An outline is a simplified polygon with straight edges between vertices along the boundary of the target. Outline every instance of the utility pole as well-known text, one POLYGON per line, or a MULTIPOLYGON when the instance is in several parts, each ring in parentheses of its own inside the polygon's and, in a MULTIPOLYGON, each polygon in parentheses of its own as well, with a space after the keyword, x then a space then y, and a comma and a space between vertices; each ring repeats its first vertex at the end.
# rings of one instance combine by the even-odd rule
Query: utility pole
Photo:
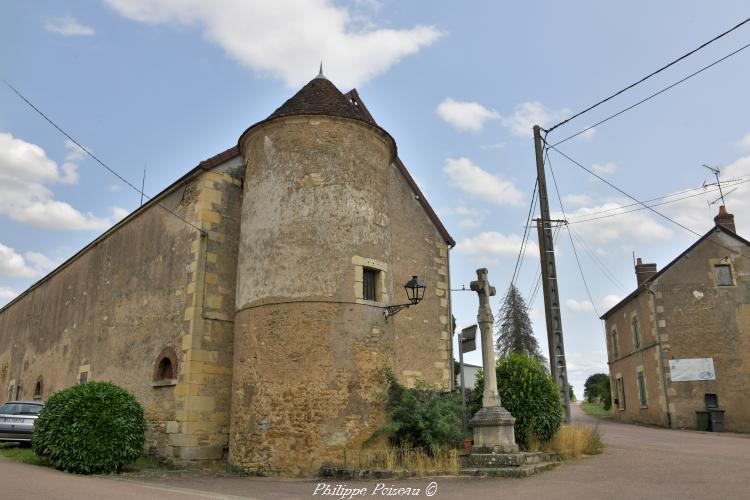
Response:
POLYGON ((552 230, 552 222, 550 215, 543 155, 543 148, 539 125, 533 127, 538 182, 539 202, 541 218, 537 220, 537 225, 541 264, 541 273, 544 296, 545 312, 551 373, 560 393, 564 408, 566 422, 570 422, 570 411, 569 388, 564 348, 559 296, 552 230))

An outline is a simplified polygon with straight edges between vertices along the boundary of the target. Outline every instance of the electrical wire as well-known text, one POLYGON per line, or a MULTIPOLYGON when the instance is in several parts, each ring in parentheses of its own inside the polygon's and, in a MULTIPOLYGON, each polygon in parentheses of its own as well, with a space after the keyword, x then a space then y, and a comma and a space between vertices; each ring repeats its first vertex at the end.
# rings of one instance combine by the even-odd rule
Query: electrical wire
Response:
MULTIPOLYGON (((19 97, 30 107, 63 135, 99 164, 120 180, 147 199, 152 200, 151 196, 145 194, 145 193, 123 177, 117 172, 106 164, 61 127, 44 113, 9 82, 3 78, 3 82, 19 97)), ((198 231, 202 234, 207 234, 204 230, 196 226, 160 203, 157 203, 158 206, 175 217, 198 231)))
POLYGON ((750 46, 750 42, 725 56, 694 72, 672 84, 623 109, 592 125, 583 129, 578 132, 567 137, 550 146, 557 146, 586 132, 646 102, 695 76, 746 49, 750 46))
POLYGON ((750 21, 749 17, 731 28, 723 32, 692 50, 672 61, 635 82, 583 110, 578 112, 548 129, 548 133, 578 117, 609 101, 615 97, 627 91, 676 64, 682 60, 699 51, 712 43, 744 25, 750 21))
MULTIPOLYGON (((598 213, 604 213, 622 209, 621 207, 600 212, 595 212, 574 218, 568 222, 571 224, 576 224, 623 215, 634 212, 643 210, 647 208, 661 206, 704 195, 711 192, 718 191, 718 189, 714 189, 698 193, 663 202, 632 209, 621 212, 613 213, 605 215, 600 215, 593 217, 588 217, 591 215, 595 215, 598 213)), ((729 185, 734 186, 750 182, 750 179, 729 185)), ((637 205, 635 204, 631 204, 630 206, 637 205)), ((644 201, 644 204, 649 202, 644 201)))
MULTIPOLYGON (((566 227, 571 245, 579 271, 582 280, 588 297, 595 314, 599 318, 600 316, 598 312, 594 301, 590 292, 589 287, 584 274, 573 239, 567 224, 566 227)), ((548 164, 557 196, 561 211, 563 215, 563 219, 566 219, 566 216, 561 197, 556 180, 556 179, 551 161, 549 157, 547 157, 547 164, 548 164)))
MULTIPOLYGON (((698 237, 702 237, 703 235, 665 215, 639 200, 613 184, 600 176, 580 163, 558 149, 553 145, 548 144, 549 148, 554 150, 559 154, 571 162, 622 194, 640 204, 645 208, 651 211, 660 217, 689 232, 698 237)), ((739 251, 725 246, 713 240, 709 239, 711 243, 724 249, 741 256, 750 259, 750 257, 739 251)))
POLYGON ((525 249, 527 245, 530 223, 536 201, 535 197, 538 184, 538 179, 535 179, 534 187, 532 193, 530 206, 526 221, 524 228, 524 232, 521 245, 515 266, 513 276, 511 282, 511 286, 515 285, 516 278, 520 272, 521 267, 525 254, 525 249))

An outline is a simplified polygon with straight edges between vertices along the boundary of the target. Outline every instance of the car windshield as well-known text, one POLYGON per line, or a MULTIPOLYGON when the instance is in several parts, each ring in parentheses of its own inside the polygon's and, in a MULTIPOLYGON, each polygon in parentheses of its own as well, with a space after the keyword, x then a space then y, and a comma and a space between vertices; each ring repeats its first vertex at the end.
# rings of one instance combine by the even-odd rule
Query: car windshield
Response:
POLYGON ((21 403, 7 403, 0 406, 0 414, 11 415, 38 415, 42 408, 42 405, 21 403))

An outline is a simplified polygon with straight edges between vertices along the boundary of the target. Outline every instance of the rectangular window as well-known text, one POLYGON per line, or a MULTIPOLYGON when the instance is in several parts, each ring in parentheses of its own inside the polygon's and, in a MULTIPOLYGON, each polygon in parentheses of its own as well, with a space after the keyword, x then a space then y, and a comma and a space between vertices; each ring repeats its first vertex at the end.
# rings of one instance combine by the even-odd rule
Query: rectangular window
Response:
POLYGON ((363 268, 363 299, 373 301, 377 301, 377 284, 379 276, 379 271, 375 269, 369 268, 363 268))
POLYGON ((638 371, 637 374, 638 386, 639 390, 640 404, 641 407, 647 407, 647 397, 645 385, 645 379, 643 371, 638 371))
POLYGON ((86 371, 80 373, 79 382, 81 384, 83 384, 87 382, 88 376, 88 372, 84 372, 86 371))
POLYGON ((613 329, 612 332, 612 347, 613 359, 615 359, 619 357, 619 335, 617 329, 613 329))
POLYGON ((725 264, 715 265, 714 268, 715 268, 716 282, 717 286, 733 286, 734 284, 732 274, 731 265, 725 264))
POLYGON ((636 349, 640 348, 641 342, 638 319, 637 315, 632 317, 631 322, 631 326, 633 338, 633 344, 636 349))
POLYGON ((623 410, 626 408, 625 394, 624 387, 623 379, 618 377, 617 381, 618 397, 618 409, 623 410))

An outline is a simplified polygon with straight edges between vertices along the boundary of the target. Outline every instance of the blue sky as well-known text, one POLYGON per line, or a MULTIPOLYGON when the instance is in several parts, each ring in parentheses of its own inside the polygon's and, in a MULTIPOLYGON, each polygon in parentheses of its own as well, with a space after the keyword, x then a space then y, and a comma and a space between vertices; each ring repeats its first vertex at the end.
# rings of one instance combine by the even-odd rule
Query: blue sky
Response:
MULTIPOLYGON (((452 253, 452 286, 457 289, 473 280, 476 267, 486 267, 501 296, 512 276, 535 176, 531 124, 551 125, 646 74, 748 16, 745 2, 519 2, 269 1, 114 0, 101 2, 5 2, 0 20, 0 74, 116 170, 137 185, 147 164, 146 192, 155 194, 200 161, 234 145, 245 127, 264 118, 317 73, 318 62, 323 58, 326 75, 344 92, 355 86, 377 121, 397 139, 400 156, 458 243, 452 253)), ((750 101, 746 98, 750 75, 750 50, 739 54, 649 102, 565 144, 560 149, 630 193, 644 200, 692 189, 678 196, 697 195, 657 208, 701 234, 713 224, 715 193, 697 189, 709 176, 702 163, 722 167, 724 178, 750 178, 750 101)), ((140 196, 82 154, 6 88, 0 88, 0 304, 5 303, 138 205, 140 196)), ((635 287, 631 253, 663 266, 696 238, 692 234, 644 210, 570 225, 594 258, 579 244, 578 251, 594 304, 600 313, 635 287)), ((579 393, 586 375, 607 369, 603 329, 585 292, 566 232, 558 239, 558 265, 570 380, 579 393)), ((565 138, 749 42, 750 26, 745 26, 630 92, 553 132, 549 140, 565 138)), ((569 220, 612 214, 630 201, 554 153, 550 155, 569 220)), ((747 185, 739 183, 726 202, 744 236, 750 211, 747 185)), ((454 293, 454 311, 460 328, 475 321, 476 295, 454 293)), ((519 289, 528 297, 539 261, 533 243, 518 278, 519 289)), ((541 295, 532 304, 532 319, 541 345, 546 347, 541 295)), ((551 191, 552 209, 560 215, 557 196, 551 191)), ((480 363, 479 353, 471 353, 466 360, 480 363)))

